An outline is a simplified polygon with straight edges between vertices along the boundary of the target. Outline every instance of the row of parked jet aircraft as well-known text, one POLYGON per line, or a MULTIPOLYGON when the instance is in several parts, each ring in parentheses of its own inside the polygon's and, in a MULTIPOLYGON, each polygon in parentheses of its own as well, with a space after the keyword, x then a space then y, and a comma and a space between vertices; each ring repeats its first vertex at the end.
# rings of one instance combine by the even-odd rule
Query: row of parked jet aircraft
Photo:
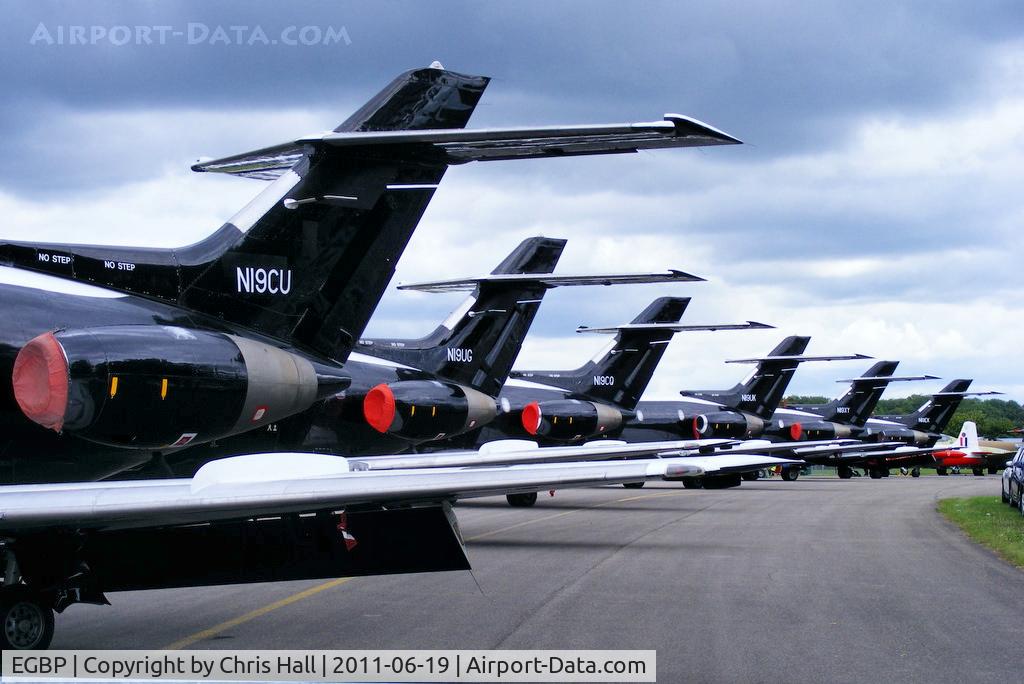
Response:
POLYGON ((489 79, 450 72, 437 64, 402 74, 333 131, 193 166, 194 170, 272 181, 257 197, 207 239, 177 250, 12 242, 0 243, 0 372, 12 377, 0 390, 0 570, 0 648, 45 648, 53 636, 54 614, 77 602, 104 604, 111 591, 469 568, 450 505, 460 498, 504 494, 513 505, 532 505, 537 491, 612 483, 641 487, 648 480, 680 480, 687 487, 733 487, 763 467, 781 466, 785 478, 795 480, 803 463, 835 463, 845 478, 856 465, 881 478, 894 465, 934 463, 935 443, 971 381, 955 380, 909 417, 870 417, 887 383, 918 378, 895 376, 896 362, 878 362, 841 397, 823 406, 779 407, 788 382, 802 362, 867 356, 804 356, 809 337, 787 337, 765 357, 738 360, 756 367, 747 380, 721 391, 684 390, 679 401, 640 400, 675 332, 766 328, 760 323, 682 325, 689 298, 662 297, 625 325, 579 331, 615 336, 605 354, 571 371, 512 371, 515 358, 547 290, 557 287, 692 282, 701 278, 676 270, 644 274, 561 275, 554 272, 566 241, 534 237, 523 242, 488 275, 402 286, 429 292, 468 291, 468 300, 424 339, 364 339, 363 333, 420 218, 449 166, 476 161, 525 159, 740 143, 735 137, 675 113, 647 123, 465 130, 489 79))

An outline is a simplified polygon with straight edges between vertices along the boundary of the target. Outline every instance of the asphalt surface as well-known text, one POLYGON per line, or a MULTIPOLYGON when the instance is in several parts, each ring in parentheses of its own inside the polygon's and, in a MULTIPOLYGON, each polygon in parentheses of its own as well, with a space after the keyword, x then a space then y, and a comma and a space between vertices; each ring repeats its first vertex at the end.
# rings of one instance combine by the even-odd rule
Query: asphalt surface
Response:
POLYGON ((459 504, 457 512, 475 571, 362 578, 332 583, 304 582, 113 594, 113 607, 74 606, 59 618, 53 648, 401 649, 631 649, 658 649, 658 681, 801 682, 1020 682, 1024 664, 1024 573, 972 543, 934 510, 937 498, 999 494, 999 478, 956 476, 848 480, 803 478, 792 484, 776 479, 718 491, 696 491, 665 483, 634 490, 615 488, 563 491, 527 510, 509 508, 501 498, 459 504))

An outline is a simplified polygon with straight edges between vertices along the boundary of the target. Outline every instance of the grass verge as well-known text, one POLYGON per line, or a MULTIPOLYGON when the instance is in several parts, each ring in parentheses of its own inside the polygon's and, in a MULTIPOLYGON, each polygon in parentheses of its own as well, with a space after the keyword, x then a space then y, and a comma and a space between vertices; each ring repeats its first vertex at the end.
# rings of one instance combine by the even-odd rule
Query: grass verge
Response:
POLYGON ((1002 503, 999 496, 981 496, 977 497, 941 499, 938 503, 938 510, 948 519, 956 524, 974 541, 993 550, 1010 562, 1019 567, 1024 568, 1024 518, 1017 509, 1002 503))

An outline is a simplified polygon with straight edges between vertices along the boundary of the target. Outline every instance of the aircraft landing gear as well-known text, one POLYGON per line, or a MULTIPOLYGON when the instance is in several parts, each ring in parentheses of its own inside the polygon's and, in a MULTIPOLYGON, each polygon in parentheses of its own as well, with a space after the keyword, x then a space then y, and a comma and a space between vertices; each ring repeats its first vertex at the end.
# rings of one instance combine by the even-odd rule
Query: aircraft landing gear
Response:
POLYGON ((799 467, 785 466, 782 469, 781 476, 784 481, 795 481, 799 478, 800 471, 799 467))
POLYGON ((742 481, 739 473, 726 474, 710 476, 705 476, 703 484, 705 489, 722 489, 740 486, 742 481))
POLYGON ((984 476, 985 472, 983 468, 972 468, 972 472, 974 476, 984 476))
POLYGON ((994 475, 998 474, 998 468, 994 467, 988 467, 986 472, 990 475, 994 475))
POLYGON ((513 507, 532 507, 536 503, 538 496, 536 492, 531 492, 529 493, 507 494, 506 497, 508 504, 513 507))
POLYGON ((704 482, 702 477, 683 477, 682 480, 683 487, 686 489, 698 489, 703 488, 704 482))
POLYGON ((919 467, 914 467, 911 471, 911 477, 917 478, 921 476, 921 472, 919 467))
POLYGON ((23 586, 13 586, 0 591, 0 649, 7 650, 36 649, 47 649, 52 639, 54 632, 54 614, 51 604, 41 594, 23 586))
POLYGON ((841 465, 837 467, 837 474, 840 479, 851 479, 853 476, 853 472, 851 466, 841 465))
POLYGON ((741 476, 743 481, 755 481, 759 478, 759 474, 756 470, 752 472, 744 472, 741 476))
POLYGON ((889 468, 873 467, 868 470, 870 478, 875 479, 880 479, 884 477, 889 477, 890 473, 889 468))
POLYGON ((946 467, 937 467, 936 469, 937 475, 943 476, 947 476, 948 475, 948 471, 946 467))
POLYGON ((631 482, 623 483, 623 487, 629 489, 638 489, 643 488, 646 483, 643 481, 638 482, 631 482))

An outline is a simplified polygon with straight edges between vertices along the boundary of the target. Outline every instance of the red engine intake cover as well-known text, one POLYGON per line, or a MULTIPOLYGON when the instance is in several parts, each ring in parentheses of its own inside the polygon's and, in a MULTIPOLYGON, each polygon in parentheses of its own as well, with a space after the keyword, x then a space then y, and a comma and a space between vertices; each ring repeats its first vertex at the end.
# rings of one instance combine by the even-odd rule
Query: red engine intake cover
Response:
POLYGON ((12 376, 15 399, 25 415, 34 422, 58 432, 62 429, 68 400, 69 386, 69 371, 64 351, 51 331, 29 341, 19 352, 15 360, 12 376))
POLYGON ((528 434, 536 435, 540 425, 542 414, 538 402, 531 402, 524 407, 521 413, 521 424, 528 434))
POLYGON ((368 424, 380 433, 385 433, 390 429, 394 419, 396 410, 396 404, 394 394, 388 385, 382 383, 372 388, 365 397, 363 403, 363 413, 368 424))

